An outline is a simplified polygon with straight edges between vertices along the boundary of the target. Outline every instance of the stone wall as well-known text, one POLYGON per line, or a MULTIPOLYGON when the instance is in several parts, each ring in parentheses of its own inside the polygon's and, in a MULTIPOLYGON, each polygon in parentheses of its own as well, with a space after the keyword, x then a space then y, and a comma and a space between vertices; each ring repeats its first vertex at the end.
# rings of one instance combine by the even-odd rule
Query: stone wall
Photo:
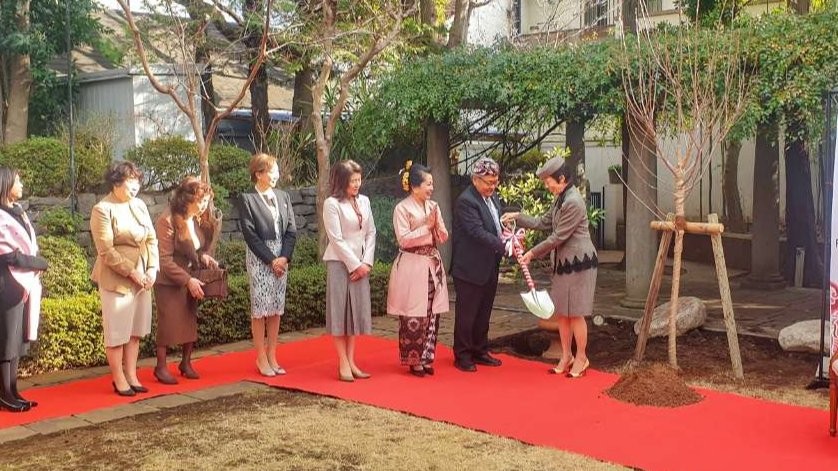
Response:
MULTIPOLYGON (((296 218, 298 236, 316 236, 317 230, 316 199, 316 189, 312 187, 306 188, 284 190, 289 193, 296 218)), ((89 227, 89 220, 93 206, 105 195, 88 193, 78 195, 78 209, 84 220, 77 241, 92 255, 93 251, 89 227)), ((70 198, 44 197, 33 197, 20 202, 36 226, 39 216, 43 211, 57 207, 70 208, 70 198)), ((239 227, 239 215, 234 201, 230 200, 229 209, 223 214, 221 232, 221 240, 242 239, 239 227)), ((140 197, 147 205, 154 221, 167 207, 170 193, 141 193, 140 197)))

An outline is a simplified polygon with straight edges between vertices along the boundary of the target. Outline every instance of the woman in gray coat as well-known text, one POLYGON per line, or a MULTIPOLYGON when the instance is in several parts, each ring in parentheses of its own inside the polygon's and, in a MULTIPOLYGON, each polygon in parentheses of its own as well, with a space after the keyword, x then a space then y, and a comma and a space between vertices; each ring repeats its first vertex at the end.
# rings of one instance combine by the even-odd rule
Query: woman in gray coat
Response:
POLYGON ((534 258, 551 254, 553 271, 550 295, 555 307, 554 318, 558 323, 562 352, 561 360, 550 372, 576 378, 583 376, 590 363, 586 355, 587 337, 587 326, 585 318, 592 314, 597 268, 597 254, 588 230, 589 223, 585 201, 574 185, 574 172, 561 157, 553 157, 535 172, 555 198, 550 210, 538 218, 519 213, 506 213, 502 218, 502 222, 507 223, 514 220, 519 227, 551 231, 547 238, 524 254, 522 263, 528 263, 534 258), (571 356, 571 348, 572 339, 576 341, 576 357, 571 356))

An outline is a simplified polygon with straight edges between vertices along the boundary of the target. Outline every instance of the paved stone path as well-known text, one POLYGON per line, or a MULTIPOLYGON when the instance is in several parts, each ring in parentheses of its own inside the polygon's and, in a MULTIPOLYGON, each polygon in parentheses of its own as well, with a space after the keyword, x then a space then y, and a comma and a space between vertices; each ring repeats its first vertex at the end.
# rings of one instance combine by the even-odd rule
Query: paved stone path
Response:
MULTIPOLYGON (((733 271, 730 275, 735 317, 739 334, 777 338, 780 329, 797 321, 820 318, 821 290, 790 288, 769 292, 741 288, 737 281, 744 273, 733 271)), ((0 429, 0 444, 41 434, 50 434, 187 404, 269 387, 259 383, 243 381, 188 393, 168 395, 67 417, 46 420, 22 426, 0 429)), ((504 275, 500 283, 493 313, 489 336, 494 339, 536 328, 536 318, 525 310, 519 294, 524 288, 523 282, 504 275)), ((625 273, 615 269, 622 253, 604 252, 600 254, 601 261, 594 312, 607 318, 638 319, 643 311, 621 307, 619 303, 624 296, 625 273)), ((724 324, 714 267, 687 262, 682 275, 681 295, 700 297, 709 309, 706 329, 724 331, 724 324)), ((108 374, 107 366, 38 375, 20 382, 22 388, 50 385, 108 374)), ((395 319, 386 316, 373 318, 374 335, 389 338, 397 338, 398 324, 395 319)), ((214 347, 196 352, 195 357, 252 349, 251 341, 243 341, 214 347)), ((281 342, 286 343, 322 335, 322 327, 281 334, 281 342)), ((439 341, 447 345, 453 344, 453 315, 447 315, 440 324, 439 341)), ((539 286, 548 286, 549 274, 543 271, 534 273, 539 286)), ((660 294, 668 297, 670 276, 666 276, 660 294)), ((154 358, 140 360, 140 366, 153 366, 154 358)), ((453 301, 455 294, 452 285, 450 291, 453 301)))

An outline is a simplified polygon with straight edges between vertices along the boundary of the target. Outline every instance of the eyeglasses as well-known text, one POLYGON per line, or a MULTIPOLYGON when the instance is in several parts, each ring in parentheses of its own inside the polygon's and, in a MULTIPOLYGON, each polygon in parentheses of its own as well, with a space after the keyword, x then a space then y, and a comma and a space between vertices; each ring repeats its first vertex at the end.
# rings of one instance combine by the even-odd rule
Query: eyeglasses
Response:
POLYGON ((485 185, 489 187, 496 188, 499 184, 499 180, 490 181, 483 177, 478 176, 477 179, 478 179, 485 185))

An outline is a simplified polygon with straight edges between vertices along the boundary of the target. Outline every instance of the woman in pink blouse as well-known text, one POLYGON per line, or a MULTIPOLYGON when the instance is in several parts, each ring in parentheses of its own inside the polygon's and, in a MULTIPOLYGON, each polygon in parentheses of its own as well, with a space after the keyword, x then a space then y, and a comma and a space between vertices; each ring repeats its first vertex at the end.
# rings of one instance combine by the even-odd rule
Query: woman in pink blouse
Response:
POLYGON ((400 317, 399 344, 401 364, 409 367, 410 374, 420 377, 434 374, 433 364, 440 314, 449 311, 448 291, 445 272, 437 246, 448 240, 448 234, 439 207, 431 198, 433 191, 433 179, 429 169, 421 165, 413 165, 408 161, 402 175, 402 187, 409 195, 394 208, 393 225, 400 251, 393 265, 389 282, 387 312, 400 317), (426 285, 417 282, 427 278, 426 285))

